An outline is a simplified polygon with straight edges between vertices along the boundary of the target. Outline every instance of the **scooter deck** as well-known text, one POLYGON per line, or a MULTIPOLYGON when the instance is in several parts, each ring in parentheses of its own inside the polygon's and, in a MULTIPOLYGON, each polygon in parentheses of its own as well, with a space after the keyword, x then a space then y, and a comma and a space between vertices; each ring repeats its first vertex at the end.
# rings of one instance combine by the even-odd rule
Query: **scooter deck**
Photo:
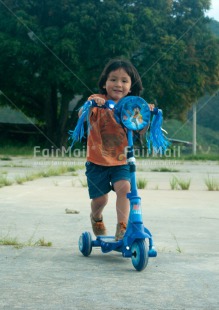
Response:
POLYGON ((123 241, 121 240, 117 241, 115 240, 115 236, 97 236, 96 240, 94 241, 92 241, 92 246, 97 247, 99 247, 100 246, 103 253, 106 253, 112 251, 112 250, 121 251, 121 247, 123 243, 123 241))
POLYGON ((97 240, 99 240, 103 242, 111 243, 115 243, 116 242, 115 237, 116 236, 111 236, 99 235, 101 236, 97 236, 97 240))

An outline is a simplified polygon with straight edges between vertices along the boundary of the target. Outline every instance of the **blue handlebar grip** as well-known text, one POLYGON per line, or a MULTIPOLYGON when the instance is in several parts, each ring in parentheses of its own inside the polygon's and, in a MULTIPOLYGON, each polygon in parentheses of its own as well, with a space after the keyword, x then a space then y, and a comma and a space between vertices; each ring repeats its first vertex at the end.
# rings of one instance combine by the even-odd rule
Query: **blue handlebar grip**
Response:
MULTIPOLYGON (((104 105, 100 106, 98 106, 96 102, 94 101, 96 100, 91 100, 92 104, 92 107, 96 107, 100 108, 105 109, 107 108, 111 110, 114 109, 115 105, 115 102, 112 100, 107 100, 104 105)), ((153 115, 157 115, 158 113, 158 109, 156 106, 151 113, 153 115)))
POLYGON ((98 106, 96 102, 94 100, 90 100, 92 101, 92 107, 96 107, 104 109, 108 108, 108 109, 112 110, 114 108, 115 104, 116 103, 112 100, 107 100, 104 105, 100 106, 98 106))
POLYGON ((154 111, 151 111, 152 116, 153 115, 157 115, 158 113, 158 108, 156 107, 152 110, 154 111))
POLYGON ((113 109, 115 105, 115 102, 112 100, 107 100, 105 104, 106 107, 110 109, 113 109))

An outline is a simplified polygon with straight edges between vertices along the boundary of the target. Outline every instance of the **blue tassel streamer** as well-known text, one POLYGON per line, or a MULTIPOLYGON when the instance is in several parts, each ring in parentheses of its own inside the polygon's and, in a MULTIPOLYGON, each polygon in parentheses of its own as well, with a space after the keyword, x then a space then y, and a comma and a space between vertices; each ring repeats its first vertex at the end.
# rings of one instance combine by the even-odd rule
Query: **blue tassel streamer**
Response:
POLYGON ((86 102, 85 103, 82 107, 82 111, 81 115, 78 120, 77 124, 74 130, 69 130, 69 136, 70 134, 69 141, 71 138, 72 142, 71 146, 72 148, 75 143, 75 142, 80 141, 84 136, 84 123, 86 119, 88 124, 88 129, 90 126, 89 118, 90 110, 91 106, 92 108, 92 101, 90 100, 86 102))
POLYGON ((164 135, 162 131, 162 127, 163 117, 162 110, 158 109, 157 113, 154 116, 153 114, 152 122, 151 122, 149 135, 147 143, 148 149, 149 154, 151 154, 151 147, 153 148, 153 152, 157 154, 159 153, 163 154, 170 144, 170 143, 166 137, 164 135))
MULTIPOLYGON (((170 144, 168 140, 164 135, 162 131, 162 125, 163 119, 162 110, 155 109, 154 113, 150 127, 150 131, 146 138, 147 138, 148 151, 150 155, 152 151, 151 148, 152 148, 154 153, 158 154, 159 153, 163 154, 170 144)), ((92 100, 88 100, 82 107, 82 111, 81 115, 78 120, 78 121, 74 130, 69 130, 69 136, 70 134, 69 140, 72 140, 71 148, 76 143, 74 142, 80 141, 84 136, 84 123, 87 119, 88 129, 88 133, 90 129, 89 115, 91 107, 96 105, 92 100)), ((130 97, 130 98, 121 100, 115 105, 114 110, 114 116, 116 120, 119 124, 122 124, 121 116, 122 110, 127 100, 135 97, 130 97)), ((113 108, 107 105, 102 108, 107 108, 113 109, 113 108)))

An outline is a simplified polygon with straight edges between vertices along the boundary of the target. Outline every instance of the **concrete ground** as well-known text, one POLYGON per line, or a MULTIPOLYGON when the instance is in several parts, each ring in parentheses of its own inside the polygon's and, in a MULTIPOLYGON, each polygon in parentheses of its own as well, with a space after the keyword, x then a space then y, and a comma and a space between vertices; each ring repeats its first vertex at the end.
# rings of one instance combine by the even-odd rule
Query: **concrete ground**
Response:
MULTIPOLYGON (((215 310, 219 308, 218 288, 219 278, 219 236, 218 232, 219 216, 219 191, 207 191, 205 183, 206 178, 213 178, 219 182, 219 162, 209 162, 151 161, 139 162, 137 177, 148 179, 147 189, 138 190, 142 200, 144 224, 152 232, 158 254, 157 258, 150 258, 147 268, 140 273, 135 270, 130 259, 123 258, 120 253, 114 252, 103 254, 99 248, 94 248, 89 257, 84 257, 78 249, 78 238, 83 231, 91 231, 89 219, 90 208, 87 188, 83 187, 84 169, 78 170, 78 175, 69 173, 61 176, 38 179, 21 185, 15 184, 0 188, 0 240, 5 241, 16 238, 22 248, 0 244, 0 309, 55 309, 92 309, 121 310, 126 309, 193 310, 215 310), (185 191, 170 189, 170 181, 175 176, 181 180, 191 180, 190 189, 185 191), (39 246, 35 243, 41 239, 47 242, 52 242, 52 246, 39 246), (78 214, 66 214, 65 208, 78 211, 78 214), (165 166, 169 168, 167 172, 156 172, 165 166)), ((38 164, 31 159, 15 158, 11 161, 0 161, 0 172, 13 181, 19 176, 45 169, 53 162, 39 160, 38 164)), ((104 212, 104 219, 110 235, 114 235, 116 226, 115 194, 111 192, 109 203, 104 212)))

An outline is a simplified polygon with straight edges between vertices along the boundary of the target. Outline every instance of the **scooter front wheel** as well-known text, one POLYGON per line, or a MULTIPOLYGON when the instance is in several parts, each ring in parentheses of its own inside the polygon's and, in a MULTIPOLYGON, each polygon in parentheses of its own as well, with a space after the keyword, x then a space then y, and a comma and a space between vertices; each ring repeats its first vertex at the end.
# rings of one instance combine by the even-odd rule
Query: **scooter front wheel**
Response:
POLYGON ((92 238, 90 233, 89 232, 86 232, 82 233, 79 239, 79 242, 78 243, 80 252, 85 256, 89 256, 92 250, 92 238))
POLYGON ((145 240, 136 240, 132 245, 131 249, 132 253, 132 263, 134 267, 137 271, 142 271, 147 266, 148 262, 148 246, 145 240))

